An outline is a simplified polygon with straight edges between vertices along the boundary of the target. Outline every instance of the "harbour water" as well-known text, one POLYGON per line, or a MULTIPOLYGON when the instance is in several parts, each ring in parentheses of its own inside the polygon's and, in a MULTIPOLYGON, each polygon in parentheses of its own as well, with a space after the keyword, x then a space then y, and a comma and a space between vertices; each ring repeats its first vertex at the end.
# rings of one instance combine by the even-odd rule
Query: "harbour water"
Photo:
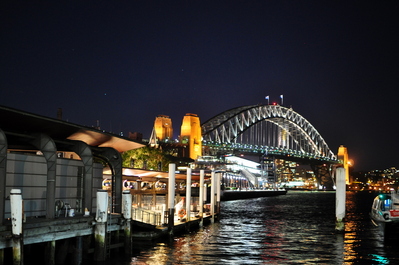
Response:
POLYGON ((110 263, 114 265, 143 264, 280 264, 399 264, 399 245, 396 240, 387 242, 370 221, 369 214, 372 201, 377 194, 365 192, 347 192, 345 233, 336 233, 335 228, 335 192, 288 191, 287 195, 280 196, 221 202, 222 214, 219 222, 205 226, 201 229, 169 239, 155 242, 135 242, 133 258, 113 256, 110 263))

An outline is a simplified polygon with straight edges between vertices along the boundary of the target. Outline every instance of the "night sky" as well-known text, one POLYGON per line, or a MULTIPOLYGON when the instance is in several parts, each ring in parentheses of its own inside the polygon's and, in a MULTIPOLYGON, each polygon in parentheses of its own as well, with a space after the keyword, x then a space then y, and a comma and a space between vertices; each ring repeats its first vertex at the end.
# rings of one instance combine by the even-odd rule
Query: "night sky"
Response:
POLYGON ((354 160, 354 170, 383 169, 394 166, 399 168, 399 63, 398 49, 399 17, 399 1, 231 1, 8 1, 2 1, 0 15, 1 24, 0 105, 55 118, 58 108, 62 108, 64 120, 85 126, 95 126, 98 119, 102 129, 115 133, 142 132, 145 139, 150 136, 155 117, 161 114, 171 116, 177 137, 183 117, 186 113, 197 113, 203 122, 224 111, 241 106, 267 103, 265 96, 270 95, 270 102, 280 103, 280 95, 284 95, 284 106, 291 107, 309 121, 319 132, 335 154, 341 144, 347 146, 350 158, 354 160))

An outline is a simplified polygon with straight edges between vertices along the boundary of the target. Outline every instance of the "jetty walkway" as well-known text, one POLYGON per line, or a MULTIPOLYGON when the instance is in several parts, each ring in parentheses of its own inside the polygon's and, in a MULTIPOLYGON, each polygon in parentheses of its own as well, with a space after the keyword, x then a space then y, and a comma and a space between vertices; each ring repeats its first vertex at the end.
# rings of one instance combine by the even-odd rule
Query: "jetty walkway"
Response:
MULTIPOLYGON (((219 185, 214 185, 215 189, 211 189, 211 196, 205 196, 205 188, 200 190, 200 205, 191 204, 190 191, 186 191, 186 196, 177 196, 180 201, 166 210, 165 204, 152 210, 136 207, 132 202, 132 193, 124 191, 122 197, 122 213, 110 213, 109 193, 105 190, 98 190, 96 194, 96 212, 75 213, 70 209, 64 208, 59 211, 57 218, 53 219, 48 219, 44 217, 25 218, 18 206, 22 208, 22 195, 19 190, 13 190, 10 196, 12 216, 0 227, 0 264, 23 264, 23 260, 27 257, 31 258, 39 254, 45 264, 83 264, 83 260, 91 260, 102 261, 109 258, 113 249, 122 249, 126 255, 131 255, 133 241, 151 240, 163 237, 167 237, 197 229, 202 226, 212 223, 218 220, 220 212, 220 201, 282 195, 287 192, 282 190, 278 191, 264 190, 252 191, 227 191, 221 192, 219 185), (21 227, 21 231, 14 231, 17 226, 21 227)), ((168 201, 175 201, 176 197, 172 190, 172 194, 166 194, 168 201)), ((173 173, 171 173, 171 181, 173 181, 173 173)), ((213 175, 214 181, 218 178, 213 175)))

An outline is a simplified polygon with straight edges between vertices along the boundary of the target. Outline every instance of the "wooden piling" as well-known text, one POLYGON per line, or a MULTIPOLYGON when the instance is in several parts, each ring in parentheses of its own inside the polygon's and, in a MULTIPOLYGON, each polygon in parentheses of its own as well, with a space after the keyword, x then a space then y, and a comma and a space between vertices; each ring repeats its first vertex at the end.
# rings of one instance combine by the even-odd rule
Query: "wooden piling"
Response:
POLYGON ((95 232, 94 230, 95 236, 95 241, 94 260, 97 261, 105 261, 106 259, 106 252, 107 254, 106 247, 106 223, 97 223, 95 226, 95 232))
POLYGON ((12 242, 13 248, 12 246, 13 252, 13 265, 22 265, 23 263, 23 242, 22 244, 20 238, 16 237, 14 237, 12 238, 12 242))
POLYGON ((75 241, 74 256, 74 265, 81 265, 83 260, 83 237, 81 236, 77 236, 75 241))
POLYGON ((53 240, 46 243, 45 257, 46 256, 45 260, 45 264, 48 265, 52 265, 56 264, 55 260, 55 256, 56 242, 57 241, 53 240))
POLYGON ((132 253, 132 243, 131 226, 131 220, 126 220, 125 224, 124 225, 124 247, 125 255, 131 255, 132 253))

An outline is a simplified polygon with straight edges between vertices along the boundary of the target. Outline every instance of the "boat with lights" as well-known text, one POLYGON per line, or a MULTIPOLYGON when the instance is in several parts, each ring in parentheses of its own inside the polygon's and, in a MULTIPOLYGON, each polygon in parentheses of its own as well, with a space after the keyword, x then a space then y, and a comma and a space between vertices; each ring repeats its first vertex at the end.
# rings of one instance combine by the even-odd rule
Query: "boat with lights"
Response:
POLYGON ((370 216, 372 221, 375 226, 379 227, 381 231, 385 234, 387 232, 391 231, 392 226, 399 227, 399 194, 393 190, 391 193, 384 194, 380 194, 375 197, 371 209, 370 216))

